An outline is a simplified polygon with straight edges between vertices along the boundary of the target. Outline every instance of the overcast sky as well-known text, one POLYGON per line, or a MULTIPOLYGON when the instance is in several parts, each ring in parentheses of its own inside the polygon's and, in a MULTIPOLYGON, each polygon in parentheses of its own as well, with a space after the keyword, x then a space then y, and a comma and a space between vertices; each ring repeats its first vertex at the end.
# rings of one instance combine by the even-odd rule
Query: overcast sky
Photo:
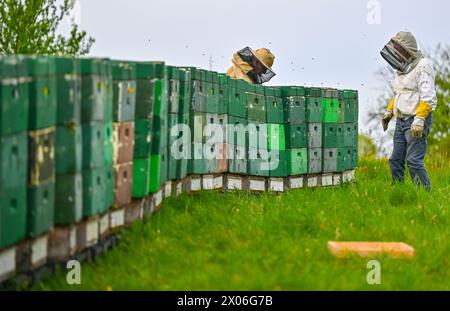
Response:
POLYGON ((450 1, 442 0, 314 0, 309 1, 279 0, 240 1, 236 0, 166 0, 162 1, 142 0, 79 0, 79 7, 75 15, 82 28, 97 40, 89 55, 131 60, 163 60, 172 65, 189 65, 224 72, 229 67, 232 53, 246 45, 253 48, 268 47, 276 56, 273 69, 277 74, 269 84, 276 85, 299 85, 358 89, 360 93, 360 129, 366 130, 364 115, 380 93, 379 84, 374 77, 374 72, 386 64, 379 55, 379 50, 397 31, 406 30, 413 32, 422 48, 431 49, 439 43, 450 44, 450 1))

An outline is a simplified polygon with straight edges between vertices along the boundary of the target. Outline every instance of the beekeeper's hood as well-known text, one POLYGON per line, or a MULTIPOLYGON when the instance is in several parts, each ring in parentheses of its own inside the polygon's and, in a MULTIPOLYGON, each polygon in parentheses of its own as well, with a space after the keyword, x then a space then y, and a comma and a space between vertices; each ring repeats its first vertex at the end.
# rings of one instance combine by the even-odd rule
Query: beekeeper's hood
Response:
POLYGON ((252 78, 256 83, 261 84, 267 82, 276 75, 271 68, 274 62, 275 56, 268 49, 264 48, 259 49, 255 51, 248 47, 246 47, 234 54, 232 60, 233 64, 240 68, 243 72, 252 78), (254 57, 266 68, 265 72, 256 75, 253 71, 252 61, 254 57))
POLYGON ((413 70, 423 57, 421 51, 419 51, 416 39, 414 37, 411 32, 399 32, 387 43, 381 51, 381 56, 400 74, 404 74, 408 73, 413 70))

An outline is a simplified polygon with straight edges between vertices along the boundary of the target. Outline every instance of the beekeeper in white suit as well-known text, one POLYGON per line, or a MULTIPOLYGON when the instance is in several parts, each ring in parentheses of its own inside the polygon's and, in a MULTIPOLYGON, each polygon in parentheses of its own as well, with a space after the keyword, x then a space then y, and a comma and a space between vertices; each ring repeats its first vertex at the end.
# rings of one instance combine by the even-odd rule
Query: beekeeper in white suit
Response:
POLYGON ((382 57, 395 69, 397 74, 393 83, 395 94, 382 117, 382 125, 385 132, 389 122, 394 115, 397 119, 395 128, 393 152, 389 160, 393 182, 404 181, 405 160, 414 183, 418 185, 422 184, 426 189, 430 191, 430 181, 424 163, 427 145, 426 140, 432 124, 432 111, 436 108, 437 102, 435 83, 435 72, 433 62, 429 59, 424 57, 419 49, 415 37, 409 32, 399 32, 385 45, 381 52, 382 57))

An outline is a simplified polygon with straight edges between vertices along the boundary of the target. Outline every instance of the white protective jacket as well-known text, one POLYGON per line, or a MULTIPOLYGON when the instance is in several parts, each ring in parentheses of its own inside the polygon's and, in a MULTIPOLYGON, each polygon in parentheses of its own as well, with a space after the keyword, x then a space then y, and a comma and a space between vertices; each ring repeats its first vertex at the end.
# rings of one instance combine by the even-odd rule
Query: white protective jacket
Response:
POLYGON ((392 110, 395 116, 402 119, 417 116, 425 118, 428 116, 429 112, 434 110, 437 104, 437 100, 435 82, 436 73, 434 69, 433 62, 429 59, 423 57, 413 70, 406 74, 398 74, 393 83, 393 87, 395 92, 395 96, 392 100, 387 110, 392 110))

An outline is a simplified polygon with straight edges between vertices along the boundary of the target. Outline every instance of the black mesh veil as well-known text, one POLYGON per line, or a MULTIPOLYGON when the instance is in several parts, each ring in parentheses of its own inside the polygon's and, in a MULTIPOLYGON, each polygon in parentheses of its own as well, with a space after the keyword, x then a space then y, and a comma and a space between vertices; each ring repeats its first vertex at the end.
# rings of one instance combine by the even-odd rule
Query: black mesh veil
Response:
MULTIPOLYGON (((257 75, 253 73, 252 71, 250 75, 256 84, 261 84, 267 82, 272 79, 275 75, 275 73, 270 69, 266 67, 266 71, 264 73, 257 75)), ((252 65, 252 60, 254 57, 257 58, 254 52, 251 48, 247 47, 246 47, 237 52, 241 59, 250 65, 252 65)))

